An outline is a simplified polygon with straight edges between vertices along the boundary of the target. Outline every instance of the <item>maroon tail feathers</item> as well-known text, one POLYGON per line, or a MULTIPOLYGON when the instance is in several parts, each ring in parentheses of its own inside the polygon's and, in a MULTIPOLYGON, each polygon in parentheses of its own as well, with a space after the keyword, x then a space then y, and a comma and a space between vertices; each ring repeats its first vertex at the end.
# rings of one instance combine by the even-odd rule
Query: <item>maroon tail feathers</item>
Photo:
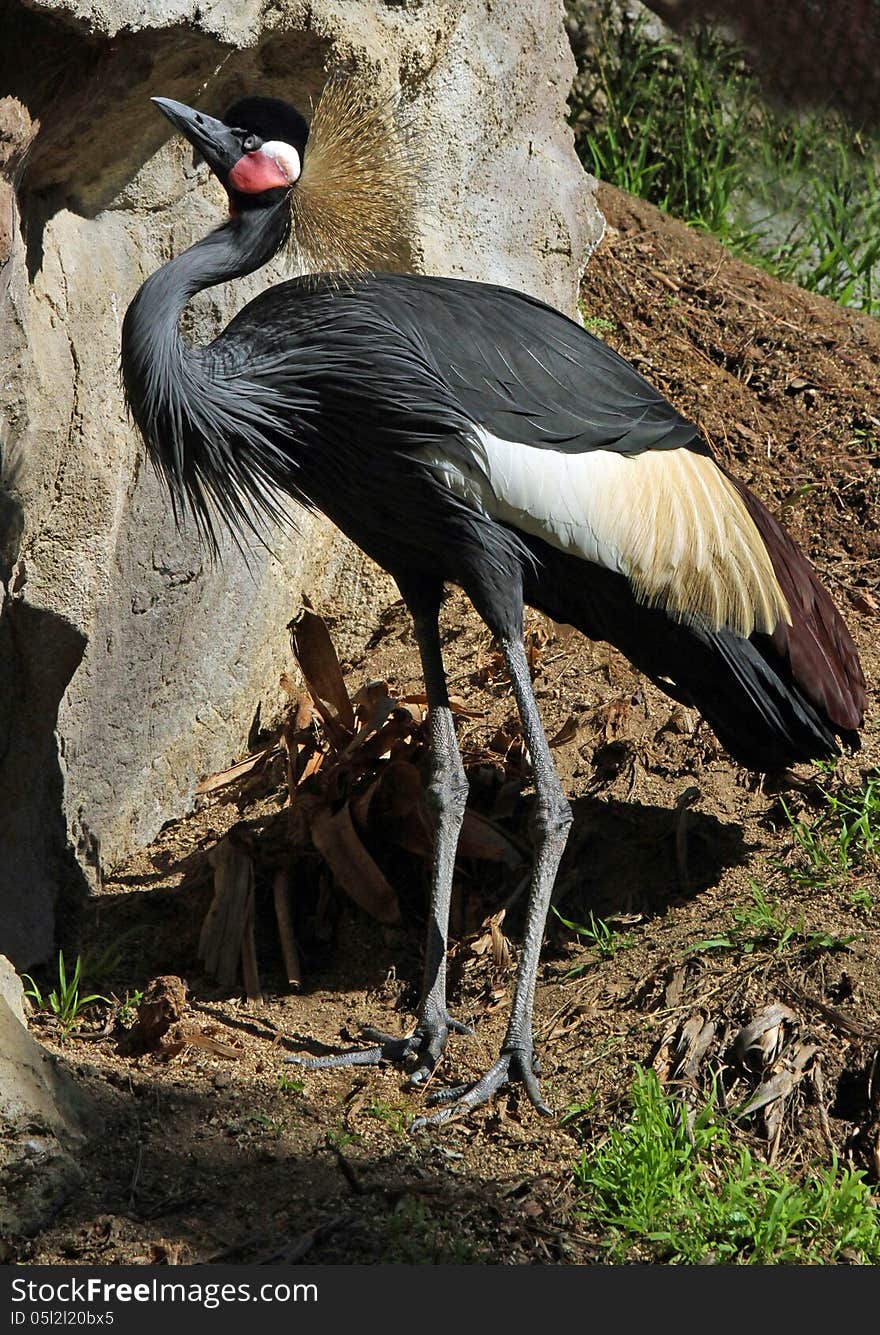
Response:
POLYGON ((858 745, 857 731, 864 716, 866 685, 855 645, 844 622, 808 560, 783 528, 746 486, 728 473, 729 479, 743 500, 767 548, 776 574, 790 609, 792 624, 778 626, 772 638, 775 649, 789 661, 793 681, 814 706, 824 714, 834 731, 849 745, 858 745))

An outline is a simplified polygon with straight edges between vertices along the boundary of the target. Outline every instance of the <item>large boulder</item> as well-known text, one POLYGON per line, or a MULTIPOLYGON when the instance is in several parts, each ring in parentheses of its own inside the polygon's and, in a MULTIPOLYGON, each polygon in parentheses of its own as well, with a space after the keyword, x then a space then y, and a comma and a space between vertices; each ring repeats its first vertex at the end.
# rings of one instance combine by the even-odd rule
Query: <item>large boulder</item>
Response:
POLYGON ((100 1131, 101 1124, 91 1099, 70 1076, 61 1061, 40 1046, 27 1031, 21 985, 9 961, 0 954, 0 1238, 33 1234, 82 1183, 83 1175, 78 1158, 88 1139, 100 1131))
MULTIPOLYGON (((58 887, 80 889, 186 809, 196 779, 239 754, 253 719, 273 712, 277 678, 287 656, 285 628, 305 588, 316 602, 345 612, 337 629, 343 654, 365 636, 379 604, 393 594, 387 580, 319 517, 299 516, 299 532, 279 531, 244 556, 230 546, 212 566, 191 534, 180 535, 123 408, 118 375, 120 325, 127 305, 145 276, 221 220, 220 191, 148 102, 157 93, 219 112, 245 90, 283 96, 308 109, 330 70, 344 69, 400 96, 401 113, 426 148, 427 188, 406 240, 416 268, 508 283, 574 312, 579 271, 602 226, 564 118, 573 65, 564 33, 561 0, 535 5, 533 0, 410 0, 406 3, 282 0, 270 7, 227 0, 196 8, 187 0, 145 6, 136 0, 0 0, 0 81, 16 146, 0 162, 9 184, 0 199, 0 437, 4 446, 0 504, 0 811, 0 945, 21 968, 49 955, 58 887)), ((192 338, 209 339, 245 300, 282 274, 278 266, 195 301, 188 324, 192 338)))

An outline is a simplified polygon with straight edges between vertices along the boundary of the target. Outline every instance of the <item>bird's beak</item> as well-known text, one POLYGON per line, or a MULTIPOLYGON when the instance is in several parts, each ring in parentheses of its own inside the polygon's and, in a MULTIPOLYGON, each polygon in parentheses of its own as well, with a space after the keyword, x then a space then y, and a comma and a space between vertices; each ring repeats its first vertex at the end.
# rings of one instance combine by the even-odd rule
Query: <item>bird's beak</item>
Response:
POLYGON ((180 133, 184 135, 204 159, 213 172, 225 183, 228 174, 243 155, 239 138, 221 121, 175 100, 153 96, 152 101, 180 133))

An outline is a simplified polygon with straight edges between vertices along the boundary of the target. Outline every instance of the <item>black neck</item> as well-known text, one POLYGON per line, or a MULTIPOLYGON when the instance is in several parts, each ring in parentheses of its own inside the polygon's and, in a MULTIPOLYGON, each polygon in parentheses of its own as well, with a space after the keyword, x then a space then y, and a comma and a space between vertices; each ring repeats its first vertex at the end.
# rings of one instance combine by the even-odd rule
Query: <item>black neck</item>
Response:
POLYGON ((199 291, 254 272, 268 262, 278 251, 288 235, 290 223, 289 205, 285 194, 271 207, 252 209, 230 218, 228 222, 164 265, 143 284, 127 313, 123 335, 123 361, 128 386, 127 359, 145 347, 164 356, 179 340, 179 319, 186 304, 199 291))
POLYGON ((167 410, 174 412, 173 400, 183 387, 183 380, 194 375, 200 350, 191 348, 180 338, 179 321, 186 304, 197 292, 256 271, 275 255, 288 236, 290 221, 289 205, 285 192, 273 206, 243 212, 164 265, 144 282, 128 309, 122 330, 122 367, 126 397, 133 415, 149 445, 154 439, 159 420, 167 410))
POLYGON ((205 495, 217 492, 223 500, 223 488, 214 487, 211 470, 217 466, 215 445, 232 433, 250 442, 256 458, 264 444, 225 378, 212 375, 203 349, 187 345, 180 336, 179 321, 186 304, 199 291, 254 272, 275 255, 287 237, 291 218, 286 191, 275 204, 236 216, 157 271, 142 286, 126 312, 122 334, 122 369, 126 400, 156 466, 168 482, 177 513, 188 504, 204 520, 203 531, 212 532, 205 495))

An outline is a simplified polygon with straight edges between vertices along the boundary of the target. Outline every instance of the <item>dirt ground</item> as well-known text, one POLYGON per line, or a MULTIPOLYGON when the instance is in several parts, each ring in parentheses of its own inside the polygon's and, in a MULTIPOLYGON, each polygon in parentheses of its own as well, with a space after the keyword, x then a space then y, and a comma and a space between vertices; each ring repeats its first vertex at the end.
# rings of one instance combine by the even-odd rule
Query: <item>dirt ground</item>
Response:
MULTIPOLYGON (((836 1153, 877 1175, 873 1064, 880 1040, 876 863, 822 883, 808 875, 781 805, 814 821, 822 808, 815 782, 857 787, 880 760, 877 707, 880 549, 880 325, 764 275, 643 203, 601 188, 608 232, 582 283, 584 318, 701 426, 717 452, 785 521, 820 570, 856 637, 871 690, 862 752, 843 759, 830 779, 802 767, 790 782, 767 784, 731 763, 704 724, 647 684, 616 652, 530 619, 536 689, 576 821, 557 885, 561 915, 583 925, 593 913, 616 933, 610 943, 588 942, 551 918, 539 973, 536 1026, 544 1092, 558 1117, 544 1120, 514 1091, 466 1120, 409 1136, 407 1126, 424 1104, 394 1067, 310 1072, 282 1063, 284 1055, 354 1042, 363 1023, 405 1033, 417 993, 426 903, 426 862, 373 831, 370 851, 400 896, 401 926, 383 927, 341 892, 315 849, 290 850, 283 764, 206 797, 193 815, 166 828, 151 848, 115 871, 89 907, 79 946, 87 958, 86 986, 123 1002, 160 975, 183 978, 175 1019, 200 1040, 138 1054, 126 1032, 135 1010, 95 1006, 92 1019, 64 1040, 48 1021, 34 1018, 34 1032, 69 1063, 92 1093, 103 1128, 86 1160, 86 1182, 39 1237, 11 1240, 12 1258, 27 1263, 355 1262, 588 1263, 603 1259, 602 1238, 579 1211, 571 1164, 625 1116, 634 1063, 655 1064, 662 1077, 706 1090, 713 1069, 733 1102, 758 1086, 761 1077, 731 1055, 735 1033, 773 1002, 789 1008, 782 1024, 790 1058, 807 1072, 786 1101, 742 1120, 739 1133, 755 1152, 797 1172, 836 1153), (267 999, 262 1005, 209 981, 196 954, 200 927, 213 893, 209 852, 234 824, 256 867, 256 956, 267 999), (287 985, 272 912, 272 881, 279 867, 290 868, 303 986, 287 985), (792 930, 782 949, 762 938, 751 918, 756 885, 792 930)), ((440 1081, 476 1078, 494 1059, 504 1030, 521 923, 521 897, 497 917, 522 880, 528 801, 509 696, 484 628, 454 590, 444 607, 445 647, 453 687, 469 711, 458 724, 477 808, 505 835, 518 860, 459 859, 450 964, 452 1007, 476 1034, 451 1040, 440 1081)), ((421 690, 416 650, 403 607, 390 606, 364 658, 343 666, 350 692, 382 678, 396 695, 421 690)))

